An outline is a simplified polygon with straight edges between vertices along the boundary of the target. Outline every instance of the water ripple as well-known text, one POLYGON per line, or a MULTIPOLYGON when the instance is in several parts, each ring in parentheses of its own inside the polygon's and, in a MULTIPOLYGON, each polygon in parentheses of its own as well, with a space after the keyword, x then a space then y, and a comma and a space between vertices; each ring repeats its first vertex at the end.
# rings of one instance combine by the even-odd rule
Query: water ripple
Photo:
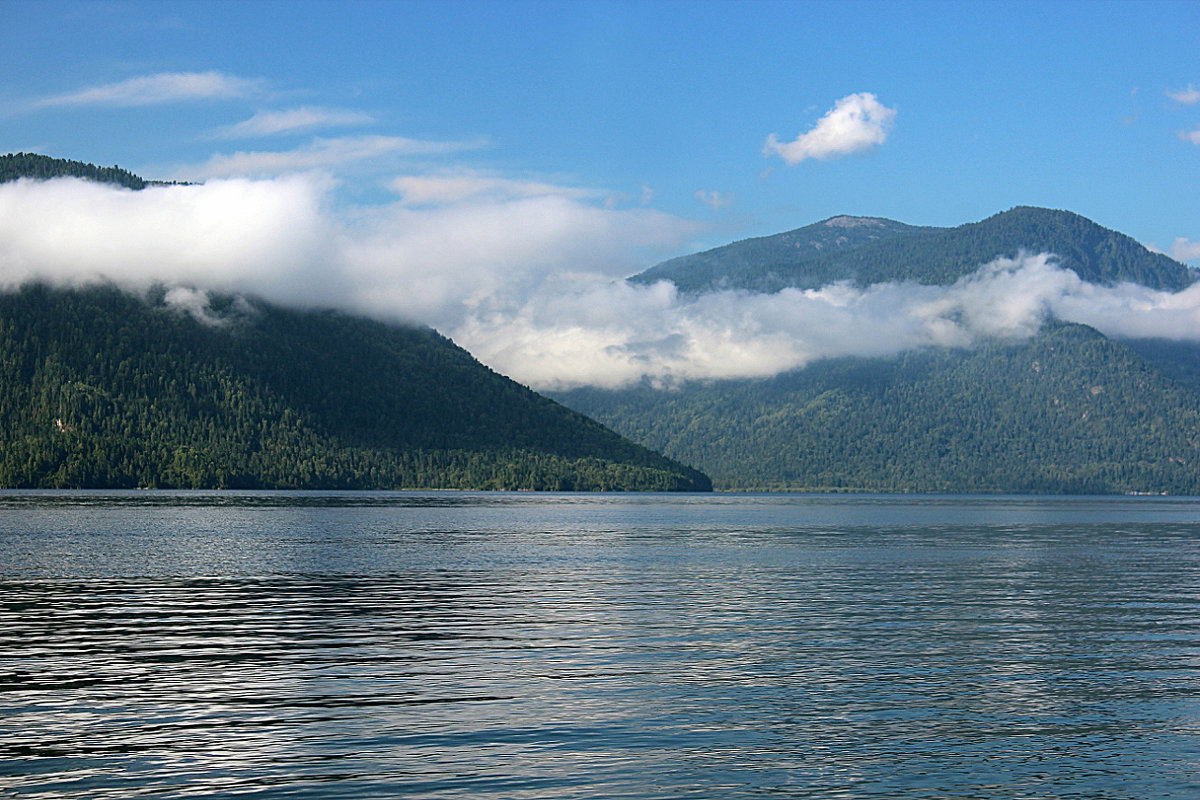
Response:
POLYGON ((1182 519, 1195 505, 1047 500, 939 500, 929 509, 906 500, 745 497, 738 525, 739 499, 584 497, 432 496, 433 502, 287 501, 287 495, 230 503, 152 496, 145 501, 54 495, 48 501, 7 499, 0 538, 0 795, 23 798, 212 797, 621 798, 1188 798, 1200 795, 1200 524, 1182 519))

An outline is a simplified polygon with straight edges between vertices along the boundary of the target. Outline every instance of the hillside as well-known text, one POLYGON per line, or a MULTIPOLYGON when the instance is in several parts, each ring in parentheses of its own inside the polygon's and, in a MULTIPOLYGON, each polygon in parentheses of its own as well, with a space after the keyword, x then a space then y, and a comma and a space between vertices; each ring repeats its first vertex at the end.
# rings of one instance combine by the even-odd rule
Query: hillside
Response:
MULTIPOLYGON (((182 310, 199 296, 174 304, 164 288, 140 299, 111 287, 65 290, 33 284, 0 296, 0 487, 357 488, 427 488, 566 490, 711 490, 707 476, 652 452, 490 370, 432 330, 383 324, 331 312, 293 311, 242 298, 217 298, 199 314, 182 310)), ((137 190, 155 184, 123 169, 26 153, 0 155, 0 181, 78 177, 137 190)))
POLYGON ((102 167, 84 162, 55 158, 33 153, 8 153, 0 156, 0 183, 25 178, 30 178, 42 180, 58 177, 74 177, 119 185, 130 189, 139 190, 150 185, 163 185, 174 182, 152 181, 146 180, 118 166, 102 167))
MULTIPOLYGON (((664 391, 646 386, 614 391, 583 389, 557 394, 558 399, 639 442, 704 469, 723 489, 860 490, 901 492, 1200 493, 1200 344, 1162 341, 1115 342, 1084 326, 1052 322, 1029 341, 989 341, 973 349, 912 351, 892 358, 836 358, 768 379, 695 382, 664 391)), ((998 257, 1050 251, 1087 282, 1104 285, 1128 282, 1174 291, 1193 284, 1195 271, 1072 212, 1020 207, 956 228, 915 228, 886 220, 840 217, 776 236, 747 241, 667 262, 630 279, 637 283, 667 278, 690 294, 729 288, 771 293, 787 286, 811 288, 842 280, 864 286, 889 280, 948 285, 998 257), (828 239, 852 221, 851 235, 828 239)))
MULTIPOLYGON (((1200 494, 1200 391, 1166 375, 1132 349, 1080 325, 1057 324, 1024 343, 994 342, 973 350, 930 350, 907 353, 893 359, 837 358, 767 380, 713 382, 664 391, 646 387, 614 391, 583 389, 557 395, 558 399, 642 443, 704 469, 722 489, 855 490, 898 492, 1137 493, 1200 494)), ((1160 346, 1153 355, 1172 360, 1160 346)))
POLYGON ((815 288, 838 281, 850 281, 861 286, 890 281, 907 281, 937 285, 949 284, 999 257, 1014 257, 1023 251, 1056 253, 1063 267, 1074 270, 1084 281, 1106 285, 1126 281, 1159 289, 1180 290, 1197 279, 1194 271, 1162 254, 1150 251, 1134 240, 1071 212, 1020 206, 981 221, 952 228, 918 228, 887 220, 839 217, 786 233, 739 242, 709 251, 667 261, 629 279, 637 284, 669 279, 683 292, 695 293, 725 288, 771 293, 786 287, 815 288), (836 247, 821 243, 834 232, 858 231, 836 247), (856 220, 858 227, 847 229, 836 224, 838 220, 856 220))
POLYGON ((744 240, 699 253, 671 259, 630 278, 630 282, 648 284, 661 280, 673 281, 682 291, 695 292, 721 288, 737 288, 755 291, 774 291, 787 284, 787 276, 798 275, 803 266, 863 245, 896 237, 934 231, 939 229, 917 227, 881 218, 838 216, 781 234, 744 240))
POLYGON ((432 330, 388 325, 330 312, 297 311, 227 298, 215 302, 203 320, 172 305, 162 290, 143 300, 108 286, 66 291, 31 284, 0 298, 0 487, 358 488, 419 488, 585 490, 708 490, 711 485, 703 475, 631 443, 594 422, 494 373, 432 330))

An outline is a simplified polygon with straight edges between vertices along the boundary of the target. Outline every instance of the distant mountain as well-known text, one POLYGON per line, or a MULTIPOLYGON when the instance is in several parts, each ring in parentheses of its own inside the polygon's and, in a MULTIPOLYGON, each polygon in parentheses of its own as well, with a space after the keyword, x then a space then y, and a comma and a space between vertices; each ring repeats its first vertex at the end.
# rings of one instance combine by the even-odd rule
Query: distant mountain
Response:
POLYGON ((943 229, 916 227, 883 218, 838 216, 802 228, 775 235, 744 240, 699 253, 671 259, 630 278, 630 282, 648 284, 663 280, 674 282, 683 291, 698 292, 720 288, 735 288, 771 292, 786 285, 787 276, 799 276, 804 265, 863 245, 902 236, 935 231, 943 229))
POLYGON ((221 298, 200 317, 176 308, 163 290, 143 300, 111 287, 65 290, 30 284, 15 292, 0 293, 0 487, 357 488, 431 488, 565 490, 708 490, 712 486, 704 475, 628 441, 604 427, 493 372, 432 330, 389 325, 331 312, 293 311, 243 299, 221 298))
POLYGON ((1085 281, 1106 285, 1130 281, 1157 289, 1180 290, 1196 280, 1196 272, 1160 253, 1154 253, 1126 235, 1108 229, 1072 212, 1020 206, 981 221, 952 228, 919 228, 876 218, 838 217, 786 233, 736 243, 702 253, 669 260, 629 279, 635 284, 669 279, 683 292, 696 293, 726 288, 772 293, 786 287, 815 288, 839 281, 850 281, 861 286, 890 281, 909 281, 934 285, 949 284, 1000 257, 1016 257, 1020 252, 1057 254, 1061 266, 1073 270, 1085 281))
POLYGON ((718 489, 850 490, 892 492, 1122 493, 1133 492, 1200 494, 1200 385, 1172 378, 1125 344, 1112 342, 1086 326, 1057 323, 1025 343, 993 342, 972 350, 922 350, 889 359, 837 358, 769 379, 694 383, 670 391, 643 386, 624 390, 580 389, 555 395, 561 401, 648 446, 707 471, 718 489))
MULTIPOLYGON (((1116 342, 1085 326, 1052 322, 1030 341, 988 341, 973 349, 925 349, 889 358, 835 358, 768 379, 696 382, 666 390, 643 386, 619 390, 579 389, 554 396, 643 444, 705 470, 723 489, 858 490, 904 492, 1200 493, 1200 344, 1159 341, 1116 342)), ((792 232, 737 243, 664 263, 631 279, 635 282, 673 280, 684 292, 699 293, 727 288, 770 293, 787 286, 811 288, 842 280, 867 285, 887 280, 947 285, 998 257, 1052 251, 1084 280, 1099 284, 1130 282, 1173 291, 1193 284, 1195 271, 1071 212, 1019 207, 978 222, 947 229, 917 228, 874 218, 837 217, 792 232)))

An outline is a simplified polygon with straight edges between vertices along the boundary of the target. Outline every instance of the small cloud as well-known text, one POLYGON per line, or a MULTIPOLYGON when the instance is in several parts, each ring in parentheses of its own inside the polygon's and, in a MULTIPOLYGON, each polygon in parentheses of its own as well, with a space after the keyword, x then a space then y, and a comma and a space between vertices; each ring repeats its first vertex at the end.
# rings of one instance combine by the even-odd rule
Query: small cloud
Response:
POLYGON ((259 111, 249 119, 219 131, 215 138, 235 139, 276 135, 331 127, 364 125, 374 123, 374 118, 365 113, 348 110, 306 107, 277 111, 259 111))
POLYGON ((414 156, 440 155, 479 149, 487 145, 484 140, 464 141, 435 141, 376 135, 370 136, 331 138, 318 138, 308 145, 288 151, 239 152, 227 155, 215 155, 202 165, 186 167, 176 171, 175 178, 185 180, 201 180, 214 177, 278 175, 326 168, 345 163, 370 159, 387 155, 414 156))
POLYGON ((655 190, 647 184, 643 183, 640 189, 640 197, 639 199, 640 205, 645 206, 650 204, 653 200, 655 196, 655 190))
POLYGON ((698 190, 694 193, 694 197, 707 205, 715 211, 730 205, 732 201, 728 195, 723 195, 719 192, 715 190, 698 190))
POLYGON ((896 115, 896 110, 882 105, 873 93, 855 93, 838 100, 834 107, 825 113, 811 130, 790 142, 779 142, 775 133, 769 135, 763 148, 764 156, 777 155, 792 166, 811 157, 821 160, 843 156, 867 150, 885 142, 896 115))
POLYGON ((1185 238, 1176 238, 1172 245, 1170 255, 1177 260, 1183 262, 1200 259, 1200 242, 1192 242, 1185 238))
POLYGON ((121 107, 140 106, 200 99, 225 99, 246 96, 259 88, 261 82, 239 78, 214 71, 202 73, 167 73, 139 77, 43 99, 35 103, 35 107, 48 107, 94 105, 121 107))
POLYGON ((1200 89, 1189 83, 1185 89, 1171 90, 1165 92, 1166 96, 1175 102, 1184 105, 1194 105, 1200 102, 1200 89))
POLYGON ((525 181, 489 176, 473 171, 462 171, 445 174, 416 176, 401 176, 390 182, 389 187, 401 196, 401 203, 406 206, 441 206, 470 201, 501 201, 526 198, 555 196, 576 199, 596 197, 602 194, 593 190, 565 187, 537 181, 525 181))
POLYGON ((1200 145, 1200 127, 1198 127, 1191 131, 1179 131, 1177 134, 1180 139, 1191 143, 1195 145, 1200 145))

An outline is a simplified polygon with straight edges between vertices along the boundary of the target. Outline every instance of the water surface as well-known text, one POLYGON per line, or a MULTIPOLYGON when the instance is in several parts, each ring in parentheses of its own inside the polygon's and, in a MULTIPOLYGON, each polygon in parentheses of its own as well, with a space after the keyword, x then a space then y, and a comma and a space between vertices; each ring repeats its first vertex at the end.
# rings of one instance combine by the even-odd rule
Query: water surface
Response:
POLYGON ((353 493, 0 492, 0 796, 25 798, 208 797, 617 798, 1190 798, 1200 796, 1200 500, 1172 498, 990 498, 751 495, 581 495, 353 493))

